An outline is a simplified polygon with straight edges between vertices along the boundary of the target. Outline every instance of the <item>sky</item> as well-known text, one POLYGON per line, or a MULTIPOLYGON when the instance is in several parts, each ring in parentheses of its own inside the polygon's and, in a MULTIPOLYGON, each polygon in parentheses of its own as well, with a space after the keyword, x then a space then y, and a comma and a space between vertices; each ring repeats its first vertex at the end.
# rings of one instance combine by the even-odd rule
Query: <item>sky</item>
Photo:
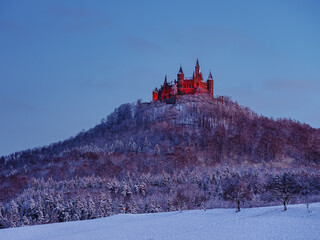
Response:
POLYGON ((81 131, 91 129, 121 104, 135 102, 139 99, 146 101, 152 101, 152 90, 162 84, 166 73, 170 81, 175 79, 181 63, 186 77, 192 77, 197 57, 205 80, 211 70, 215 82, 215 95, 229 96, 241 105, 247 106, 259 114, 275 118, 288 118, 309 124, 316 129, 320 127, 320 1, 305 0, 233 1, 229 0, 193 1, 157 1, 153 0, 137 1, 27 0, 0 0, 0 156, 9 154, 13 152, 45 145, 72 137, 81 131))

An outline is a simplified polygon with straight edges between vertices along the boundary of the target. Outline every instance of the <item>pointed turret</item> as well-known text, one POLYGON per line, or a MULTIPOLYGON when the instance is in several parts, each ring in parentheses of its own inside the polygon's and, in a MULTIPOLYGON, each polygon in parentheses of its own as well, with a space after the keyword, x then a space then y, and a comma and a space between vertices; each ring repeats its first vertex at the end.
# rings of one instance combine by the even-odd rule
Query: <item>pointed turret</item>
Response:
POLYGON ((182 67, 180 64, 180 68, 179 71, 177 75, 178 88, 183 86, 184 76, 183 69, 182 71, 182 67))
POLYGON ((167 75, 165 75, 165 78, 164 83, 167 84, 167 75))
POLYGON ((207 81, 207 89, 209 94, 213 99, 214 93, 214 82, 211 71, 210 71, 207 81))
POLYGON ((195 70, 196 76, 198 76, 200 72, 200 67, 198 59, 197 58, 196 67, 195 65, 195 70))
POLYGON ((181 64, 180 67, 178 74, 184 74, 182 68, 181 64))

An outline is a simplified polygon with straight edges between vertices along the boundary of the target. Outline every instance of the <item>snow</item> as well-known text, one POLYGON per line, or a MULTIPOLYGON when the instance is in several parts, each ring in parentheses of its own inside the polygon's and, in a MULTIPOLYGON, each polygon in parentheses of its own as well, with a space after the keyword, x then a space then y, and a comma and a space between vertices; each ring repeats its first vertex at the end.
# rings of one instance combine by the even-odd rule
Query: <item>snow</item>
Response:
POLYGON ((159 213, 147 214, 121 214, 105 218, 91 220, 61 223, 34 226, 6 229, 0 230, 0 239, 11 240, 42 240, 46 239, 65 240, 87 240, 94 239, 98 240, 102 239, 119 240, 125 239, 140 240, 173 239, 177 240, 200 239, 245 239, 249 240, 278 239, 298 239, 320 239, 320 203, 314 203, 310 205, 311 214, 308 212, 305 205, 289 205, 287 211, 283 211, 282 206, 244 209, 240 212, 235 212, 235 209, 214 209, 205 211, 201 210, 195 210, 180 212, 159 213))

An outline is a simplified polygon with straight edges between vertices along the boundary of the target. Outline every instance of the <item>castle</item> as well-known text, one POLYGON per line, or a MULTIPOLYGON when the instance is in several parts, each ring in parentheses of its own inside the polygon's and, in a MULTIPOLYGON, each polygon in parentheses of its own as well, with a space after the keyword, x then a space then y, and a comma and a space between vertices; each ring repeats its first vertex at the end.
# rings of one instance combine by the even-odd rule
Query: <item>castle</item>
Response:
POLYGON ((177 81, 175 78, 174 82, 168 83, 167 80, 167 76, 165 76, 164 84, 160 88, 158 91, 157 87, 153 92, 153 101, 164 100, 169 99, 178 95, 206 94, 207 94, 213 98, 214 82, 211 72, 210 73, 206 83, 203 79, 202 73, 201 73, 198 58, 195 67, 195 71, 192 78, 185 78, 181 65, 177 77, 177 81))

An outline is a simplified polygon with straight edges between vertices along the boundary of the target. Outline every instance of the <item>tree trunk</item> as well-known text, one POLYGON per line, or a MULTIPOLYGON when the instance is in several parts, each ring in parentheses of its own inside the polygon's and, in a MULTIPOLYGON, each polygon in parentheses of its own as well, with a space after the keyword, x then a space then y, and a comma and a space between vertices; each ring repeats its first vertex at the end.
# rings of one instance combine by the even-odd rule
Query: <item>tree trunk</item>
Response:
POLYGON ((240 201, 237 201, 237 211, 240 212, 240 201))
POLYGON ((284 206, 284 211, 286 211, 287 210, 286 201, 283 202, 284 206))

